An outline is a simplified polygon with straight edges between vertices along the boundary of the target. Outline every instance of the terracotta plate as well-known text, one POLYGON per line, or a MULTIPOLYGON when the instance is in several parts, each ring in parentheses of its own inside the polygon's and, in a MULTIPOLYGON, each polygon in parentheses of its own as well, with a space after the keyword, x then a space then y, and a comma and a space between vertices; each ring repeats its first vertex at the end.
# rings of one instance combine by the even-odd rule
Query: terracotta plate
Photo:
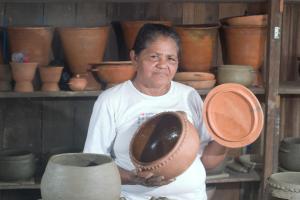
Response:
POLYGON ((205 99, 203 107, 203 117, 207 128, 212 137, 219 143, 225 146, 235 148, 242 147, 252 143, 257 139, 260 134, 263 127, 264 117, 262 109, 259 102, 253 93, 245 87, 239 84, 227 83, 228 84, 223 84, 216 87, 210 91, 205 99))

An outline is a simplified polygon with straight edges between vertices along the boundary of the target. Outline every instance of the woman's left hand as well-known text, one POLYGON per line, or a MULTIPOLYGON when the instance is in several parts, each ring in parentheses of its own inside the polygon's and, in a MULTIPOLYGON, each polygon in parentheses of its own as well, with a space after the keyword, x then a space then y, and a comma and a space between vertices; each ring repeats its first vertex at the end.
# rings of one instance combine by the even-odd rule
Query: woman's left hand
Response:
POLYGON ((166 185, 174 181, 176 179, 172 179, 166 180, 164 176, 157 176, 150 172, 139 172, 138 171, 137 176, 143 178, 144 181, 140 184, 148 187, 156 187, 166 185))

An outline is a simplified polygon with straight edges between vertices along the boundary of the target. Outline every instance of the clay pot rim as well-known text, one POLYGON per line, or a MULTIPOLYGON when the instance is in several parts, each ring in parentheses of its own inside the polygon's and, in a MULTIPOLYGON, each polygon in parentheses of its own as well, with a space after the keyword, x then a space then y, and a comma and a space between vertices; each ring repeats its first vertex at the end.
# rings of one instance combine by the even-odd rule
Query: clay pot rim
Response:
POLYGON ((212 89, 207 95, 204 101, 203 106, 203 119, 208 131, 213 138, 219 143, 227 147, 234 148, 242 147, 252 143, 258 138, 262 130, 264 122, 264 115, 261 107, 259 102, 253 93, 246 87, 240 84, 232 83, 226 83, 218 86, 212 89), (228 93, 227 92, 237 93, 243 98, 249 102, 250 106, 257 112, 253 112, 254 117, 256 122, 254 124, 250 133, 242 138, 236 139, 228 139, 224 138, 224 133, 222 138, 218 133, 214 132, 209 119, 209 107, 213 107, 210 102, 212 98, 214 98, 216 94, 228 93))
MULTIPOLYGON (((134 155, 132 153, 134 140, 140 131, 140 130, 146 126, 146 123, 143 123, 137 130, 132 138, 130 143, 130 147, 129 152, 131 160, 140 166, 150 165, 153 166, 157 165, 163 161, 167 157, 173 158, 175 155, 180 149, 179 147, 181 146, 185 139, 185 134, 181 134, 173 148, 165 155, 162 157, 154 161, 148 162, 142 162, 136 159, 134 155)), ((175 116, 180 120, 181 124, 186 124, 187 122, 180 116, 184 114, 179 111, 180 112, 165 111, 167 112, 162 112, 155 115, 148 119, 148 123, 152 120, 159 116, 166 115, 171 115, 175 116)), ((182 125, 182 132, 185 132, 187 126, 182 125)))
POLYGON ((222 25, 221 28, 228 29, 267 29, 268 26, 266 25, 222 25))
POLYGON ((292 149, 298 149, 300 148, 300 137, 288 137, 284 138, 281 142, 280 147, 281 148, 287 149, 285 148, 292 149), (299 142, 299 143, 295 143, 295 142, 299 142))
POLYGON ((174 25, 175 30, 177 28, 179 28, 192 30, 195 29, 195 30, 202 29, 219 29, 221 27, 220 24, 176 24, 178 25, 174 25))
POLYGON ((104 62, 94 63, 90 63, 89 65, 93 66, 91 67, 96 67, 104 65, 109 65, 113 66, 118 65, 124 65, 124 64, 128 65, 133 63, 130 61, 102 61, 104 62))
POLYGON ((38 64, 37 62, 24 62, 26 63, 22 62, 24 63, 14 62, 9 62, 10 65, 16 65, 14 66, 19 65, 36 65, 37 68, 38 64))
POLYGON ((168 23, 172 24, 172 21, 168 20, 124 20, 120 22, 121 24, 124 23, 130 24, 141 23, 156 23, 154 24, 159 23, 168 23))
POLYGON ((219 65, 218 64, 217 69, 228 70, 253 70, 254 72, 254 68, 252 66, 248 65, 219 65))
MULTIPOLYGON (((227 17, 220 19, 220 22, 225 24, 223 25, 231 25, 229 24, 228 24, 227 20, 234 19, 244 19, 249 18, 247 19, 252 18, 263 18, 261 19, 262 21, 267 20, 268 16, 267 14, 258 14, 256 15, 251 15, 235 16, 227 17)), ((233 22, 228 22, 231 23, 233 22)))
POLYGON ((59 31, 74 31, 79 30, 77 31, 82 30, 102 30, 109 29, 110 27, 110 25, 105 25, 101 26, 96 26, 86 27, 70 26, 61 27, 57 27, 55 28, 59 31))
POLYGON ((291 192, 295 192, 299 193, 300 191, 300 186, 298 182, 294 184, 289 182, 293 179, 288 178, 291 177, 299 177, 300 180, 300 173, 298 172, 278 172, 280 173, 275 173, 270 176, 268 180, 268 183, 273 187, 279 189, 281 189, 286 188, 283 190, 286 190, 291 192))
POLYGON ((30 151, 22 149, 6 149, 1 151, 0 152, 0 161, 16 161, 32 159, 34 158, 34 154, 30 151))
POLYGON ((65 67, 58 65, 54 66, 50 66, 48 65, 46 66, 40 66, 37 68, 43 68, 41 69, 46 68, 48 69, 49 68, 55 68, 55 69, 59 68, 63 68, 65 67))
POLYGON ((48 29, 53 30, 56 28, 53 26, 48 25, 50 26, 8 26, 7 29, 10 30, 21 30, 19 29, 23 30, 27 30, 26 29, 30 30, 34 29, 34 30, 38 29, 36 30, 43 29, 41 30, 48 29))

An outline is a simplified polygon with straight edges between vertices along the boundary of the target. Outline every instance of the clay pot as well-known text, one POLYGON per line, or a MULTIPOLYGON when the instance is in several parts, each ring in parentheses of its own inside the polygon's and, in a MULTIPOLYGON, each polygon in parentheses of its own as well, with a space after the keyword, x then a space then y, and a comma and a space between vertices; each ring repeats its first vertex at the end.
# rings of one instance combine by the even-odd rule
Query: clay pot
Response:
POLYGON ((272 196, 275 197, 279 198, 292 200, 296 200, 300 199, 300 173, 298 172, 279 172, 281 173, 276 173, 271 175, 268 180, 268 185, 270 189, 272 196))
POLYGON ((214 80, 210 80, 198 81, 179 81, 179 82, 192 87, 195 89, 206 89, 214 87, 214 86, 216 82, 215 78, 214 80))
POLYGON ((292 171, 296 171, 300 172, 300 138, 299 138, 287 137, 289 138, 285 138, 280 144, 279 153, 279 160, 280 166, 287 170, 292 171))
POLYGON ((251 86, 252 85, 254 80, 255 72, 251 66, 235 65, 222 65, 217 67, 217 79, 219 84, 228 83, 236 83, 241 84, 247 87, 251 86))
POLYGON ((221 39, 223 52, 223 56, 224 64, 233 65, 245 65, 252 66, 255 70, 259 70, 263 64, 264 54, 266 42, 266 37, 267 31, 266 26, 223 26, 221 30, 221 39))
POLYGON ((11 83, 12 79, 11 70, 9 65, 1 64, 0 65, 0 91, 10 91, 12 90, 12 86, 11 83))
POLYGON ((11 150, 4 150, 0 151, 0 180, 3 181, 18 181, 27 180, 33 177, 35 170, 36 166, 35 165, 35 156, 31 153, 27 151, 21 150, 16 150, 9 149, 11 150))
POLYGON ((20 52, 28 56, 30 62, 36 62, 39 64, 44 66, 49 64, 51 53, 51 47, 53 36, 53 27, 8 27, 8 35, 10 51, 11 53, 20 52))
POLYGON ((39 67, 40 76, 43 83, 42 86, 41 90, 44 91, 59 91, 60 89, 58 85, 58 83, 60 79, 62 73, 63 67, 59 66, 53 67, 55 66, 49 66, 47 67, 39 67))
POLYGON ((115 84, 130 80, 135 76, 136 72, 136 67, 134 67, 130 61, 117 61, 115 62, 103 62, 96 64, 92 64, 92 70, 96 72, 97 75, 100 80, 101 81, 108 84, 115 84))
POLYGON ((41 181, 41 194, 43 200, 56 200, 60 199, 69 200, 97 200, 101 199, 110 200, 120 200, 121 182, 118 168, 111 158, 105 155, 97 154, 73 153, 62 154, 51 157, 48 163, 44 174, 41 181))
POLYGON ((208 72, 212 66, 213 56, 216 47, 217 41, 218 31, 219 25, 182 25, 180 26, 175 26, 175 29, 180 36, 182 44, 182 48, 181 61, 179 67, 181 71, 202 72, 208 72))
POLYGON ((242 164, 244 166, 249 170, 255 169, 258 170, 262 170, 263 168, 263 157, 261 155, 255 154, 244 154, 246 155, 242 155, 238 157, 238 162, 242 164))
POLYGON ((174 77, 174 81, 200 81, 213 80, 215 79, 215 75, 211 73, 205 72, 177 72, 174 77))
POLYGON ((162 24, 167 26, 171 26, 173 22, 169 21, 145 21, 139 20, 141 21, 125 21, 121 22, 121 26, 123 31, 125 42, 128 49, 132 49, 138 32, 143 25, 147 23, 162 24))
POLYGON ((182 112, 164 112, 156 115, 144 122, 136 132, 131 141, 130 146, 130 156, 133 163, 139 172, 151 172, 156 175, 161 175, 168 179, 174 178, 182 173, 191 165, 195 158, 199 149, 200 141, 199 136, 195 128, 188 120, 186 115, 182 112))
MULTIPOLYGON (((70 69, 73 74, 80 74, 87 73, 89 69, 89 63, 97 63, 102 62, 104 53, 106 46, 107 41, 109 32, 109 26, 103 26, 101 27, 84 28, 76 27, 67 27, 58 29, 64 51, 64 54, 69 65, 70 69)), ((88 85, 91 86, 86 89, 90 90, 99 90, 100 86, 94 78, 93 76, 89 76, 88 81, 88 85)))
POLYGON ((241 26, 245 25, 246 26, 250 25, 259 26, 266 26, 267 24, 267 15, 251 15, 247 16, 240 16, 224 18, 220 20, 223 25, 237 26, 241 26))
POLYGON ((87 82, 86 78, 79 76, 81 75, 75 75, 77 76, 73 77, 69 80, 69 83, 68 83, 71 90, 74 91, 81 91, 85 90, 86 86, 87 86, 87 82))
POLYGON ((38 63, 19 63, 11 62, 10 64, 12 68, 12 76, 13 78, 16 82, 14 90, 17 92, 30 92, 34 91, 34 89, 32 83, 32 82, 34 78, 38 63))

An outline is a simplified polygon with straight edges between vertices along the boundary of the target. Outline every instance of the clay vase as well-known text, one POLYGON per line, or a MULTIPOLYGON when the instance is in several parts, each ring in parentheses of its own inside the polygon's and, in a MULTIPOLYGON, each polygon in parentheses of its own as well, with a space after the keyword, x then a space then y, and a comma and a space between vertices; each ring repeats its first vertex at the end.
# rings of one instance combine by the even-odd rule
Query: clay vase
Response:
MULTIPOLYGON (((87 71, 90 69, 89 63, 98 63, 102 61, 108 37, 109 31, 109 26, 103 26, 101 27, 86 28, 72 27, 67 27, 58 29, 64 51, 64 54, 71 71, 74 74, 91 73, 87 71)), ((89 90, 98 90, 101 88, 100 85, 91 74, 87 78, 89 87, 86 88, 89 90)))
POLYGON ((11 83, 12 79, 11 70, 9 65, 1 64, 0 65, 0 91, 10 91, 12 90, 12 86, 11 83))
POLYGON ((15 86, 14 91, 19 92, 33 92, 34 90, 32 83, 32 82, 34 78, 38 63, 19 63, 11 62, 10 64, 12 68, 12 76, 16 83, 15 86))
POLYGON ((291 171, 295 171, 300 172, 300 138, 289 137, 284 139, 283 139, 280 144, 279 151, 279 160, 280 166, 287 170, 291 171))
POLYGON ((156 115, 144 122, 136 132, 131 141, 130 146, 130 156, 133 163, 139 172, 151 172, 155 175, 163 175, 167 180, 177 176, 184 172, 192 163, 196 157, 199 148, 200 142, 199 136, 195 127, 189 122, 184 112, 164 112, 156 115))
POLYGON ((41 181, 41 194, 43 200, 56 200, 60 199, 67 200, 119 200, 121 188, 121 181, 118 169, 116 165, 111 158, 105 155, 98 154, 76 153, 68 153, 54 156, 51 157, 48 163, 44 174, 41 181))
POLYGON ((78 73, 76 76, 72 77, 69 81, 69 86, 72 91, 81 91, 85 90, 85 89, 87 85, 87 83, 88 83, 86 78, 81 76, 78 73))
POLYGON ((42 81, 42 86, 41 90, 44 91, 52 92, 55 91, 59 91, 60 89, 58 83, 61 77, 63 67, 59 66, 48 66, 46 67, 39 67, 40 76, 42 81))
POLYGON ((36 168, 35 163, 35 156, 30 152, 22 150, 12 149, 7 149, 9 150, 4 150, 0 151, 0 180, 3 181, 22 181, 27 180, 33 177, 36 168))
POLYGON ((51 53, 51 47, 53 36, 53 27, 8 27, 8 35, 10 51, 11 53, 20 52, 28 56, 29 62, 36 62, 40 65, 44 66, 49 64, 50 60, 51 53))
POLYGON ((169 21, 155 21, 147 20, 149 21, 142 20, 138 20, 136 21, 123 21, 121 22, 121 26, 123 31, 124 37, 125 42, 128 49, 132 49, 138 32, 143 25, 147 23, 160 24, 166 25, 167 26, 171 26, 173 22, 169 21))
POLYGON ((219 25, 181 25, 179 26, 175 26, 175 29, 180 36, 182 44, 182 50, 181 59, 179 67, 180 71, 201 72, 208 72, 212 65, 213 57, 216 47, 218 35, 218 31, 219 25))

